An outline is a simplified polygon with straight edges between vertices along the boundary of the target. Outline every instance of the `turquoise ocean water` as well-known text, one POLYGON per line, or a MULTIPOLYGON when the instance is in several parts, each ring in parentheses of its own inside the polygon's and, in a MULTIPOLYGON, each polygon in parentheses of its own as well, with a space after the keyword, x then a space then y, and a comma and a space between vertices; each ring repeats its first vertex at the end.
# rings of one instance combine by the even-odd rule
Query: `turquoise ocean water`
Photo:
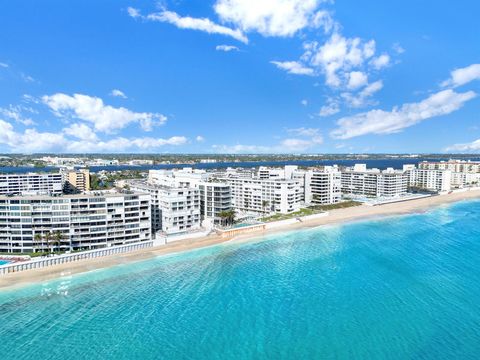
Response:
POLYGON ((426 213, 285 233, 251 243, 222 245, 178 255, 172 255, 75 276, 8 292, 0 292, 0 359, 479 359, 480 352, 480 202, 473 201, 438 208, 426 213))

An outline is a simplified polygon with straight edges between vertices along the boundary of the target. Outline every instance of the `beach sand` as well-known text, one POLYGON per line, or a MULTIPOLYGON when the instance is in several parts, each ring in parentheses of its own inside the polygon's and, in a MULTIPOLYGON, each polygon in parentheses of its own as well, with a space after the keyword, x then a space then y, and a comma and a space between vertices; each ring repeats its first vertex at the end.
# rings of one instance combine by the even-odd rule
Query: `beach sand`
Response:
POLYGON ((53 266, 41 269, 36 269, 0 276, 0 291, 20 287, 39 282, 43 282, 54 279, 126 263, 140 261, 167 254, 181 252, 214 245, 231 241, 247 241, 267 235, 287 231, 314 227, 331 224, 346 223, 352 221, 385 216, 405 214, 424 211, 440 205, 464 200, 480 198, 480 190, 471 190, 469 191, 461 192, 376 206, 370 206, 364 205, 330 211, 328 216, 284 226, 269 230, 261 230, 230 238, 225 238, 215 235, 197 239, 179 241, 165 245, 141 250, 124 254, 119 254, 93 259, 53 266))

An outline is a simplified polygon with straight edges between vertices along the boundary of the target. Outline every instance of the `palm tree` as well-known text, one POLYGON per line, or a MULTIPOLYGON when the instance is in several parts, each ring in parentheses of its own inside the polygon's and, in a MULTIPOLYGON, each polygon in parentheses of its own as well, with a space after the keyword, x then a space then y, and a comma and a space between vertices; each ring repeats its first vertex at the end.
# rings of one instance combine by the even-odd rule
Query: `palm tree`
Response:
MULTIPOLYGON (((34 236, 33 241, 34 239, 34 243, 39 245, 41 251, 43 251, 43 238, 41 234, 40 233, 36 233, 34 236)), ((38 250, 36 246, 35 248, 36 252, 38 250)))
POLYGON ((230 225, 234 223, 235 219, 235 212, 232 208, 231 210, 227 210, 219 212, 218 215, 222 220, 222 224, 226 225, 230 225))
POLYGON ((52 251, 53 253, 53 247, 50 247, 50 246, 53 244, 52 239, 53 239, 52 234, 51 232, 47 232, 44 236, 44 238, 48 249, 49 247, 51 248, 49 249, 51 253, 52 251))
POLYGON ((227 211, 222 211, 218 213, 218 217, 219 217, 221 221, 221 225, 224 226, 226 225, 227 211))
POLYGON ((56 231, 53 236, 54 244, 57 246, 57 252, 59 248, 61 244, 61 243, 64 238, 63 234, 60 231, 56 231))
POLYGON ((262 203, 262 208, 264 213, 266 213, 265 209, 269 206, 269 201, 267 200, 263 200, 262 203))

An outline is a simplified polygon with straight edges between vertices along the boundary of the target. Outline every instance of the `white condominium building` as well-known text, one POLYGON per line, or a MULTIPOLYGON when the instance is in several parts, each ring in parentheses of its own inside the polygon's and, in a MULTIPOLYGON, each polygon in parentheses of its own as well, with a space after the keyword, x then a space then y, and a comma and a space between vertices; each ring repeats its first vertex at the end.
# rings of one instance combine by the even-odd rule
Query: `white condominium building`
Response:
POLYGON ((86 250, 151 240, 150 196, 146 194, 126 193, 98 192, 99 193, 57 196, 0 196, 0 252, 14 253, 46 251, 50 249, 61 250, 86 250))
POLYGON ((248 212, 265 213, 273 211, 280 213, 289 213, 298 210, 304 201, 304 191, 302 183, 297 180, 279 179, 275 178, 269 179, 225 177, 218 179, 230 185, 231 189, 233 207, 238 210, 248 212))
POLYGON ((310 170, 305 173, 305 203, 309 205, 332 204, 340 202, 341 198, 341 174, 337 167, 326 166, 323 170, 310 170))
POLYGON ((210 174, 203 170, 195 170, 191 168, 184 168, 181 170, 149 170, 148 182, 154 184, 168 186, 191 187, 195 187, 199 182, 203 182, 209 180, 210 174))
POLYGON ((256 178, 261 179, 270 179, 274 178, 283 179, 291 179, 300 174, 303 178, 305 172, 298 170, 298 166, 294 165, 287 165, 282 168, 273 168, 261 166, 258 170, 256 174, 256 178))
POLYGON ((173 188, 177 187, 181 188, 198 189, 200 197, 200 214, 202 220, 210 220, 216 223, 220 223, 219 213, 232 209, 231 191, 230 186, 224 182, 216 181, 209 181, 214 178, 212 173, 208 173, 203 170, 195 170, 191 168, 185 168, 181 170, 151 170, 149 173, 149 183, 157 185, 162 185, 173 188))
POLYGON ((480 161, 460 160, 449 160, 447 161, 425 161, 418 164, 418 169, 441 170, 449 170, 453 172, 464 173, 480 173, 480 161))
POLYGON ((472 186, 480 184, 480 173, 458 172, 452 172, 451 175, 451 186, 454 188, 461 188, 467 186, 472 186))
POLYGON ((200 191, 200 207, 202 219, 212 219, 215 224, 221 223, 221 213, 232 209, 232 197, 230 184, 218 182, 202 182, 197 185, 200 191))
POLYGON ((378 169, 367 169, 365 164, 356 164, 353 168, 349 168, 342 172, 341 177, 341 182, 342 192, 346 194, 360 195, 370 197, 395 197, 404 195, 407 193, 408 185, 408 174, 403 171, 395 170, 391 168, 381 171, 378 169))
POLYGON ((414 169, 410 174, 410 182, 409 186, 412 187, 429 190, 436 191, 447 191, 451 190, 452 174, 451 170, 442 170, 420 169, 414 169))
POLYGON ((37 173, 27 173, 25 174, 4 174, 0 175, 0 195, 25 195, 29 194, 31 195, 35 194, 58 195, 63 193, 64 180, 62 174, 58 173, 47 173, 43 174, 37 173))
POLYGON ((166 235, 177 234, 200 229, 201 225, 200 208, 200 190, 197 188, 160 185, 142 182, 130 182, 130 189, 147 193, 151 195, 152 225, 154 234, 161 232, 166 235))
MULTIPOLYGON (((450 160, 448 161, 424 161, 418 164, 419 170, 442 171, 450 171, 450 187, 453 188, 463 188, 461 187, 476 185, 480 183, 480 161, 450 160)), ((422 179, 418 181, 429 181, 430 183, 435 180, 425 180, 426 175, 418 174, 422 179)), ((434 188, 443 188, 444 191, 449 190, 448 186, 438 185, 434 188)), ((429 178, 442 177, 441 175, 436 175, 433 173, 429 178)), ((449 177, 449 174, 444 174, 443 177, 449 177)), ((437 182, 442 180, 436 179, 437 182)))

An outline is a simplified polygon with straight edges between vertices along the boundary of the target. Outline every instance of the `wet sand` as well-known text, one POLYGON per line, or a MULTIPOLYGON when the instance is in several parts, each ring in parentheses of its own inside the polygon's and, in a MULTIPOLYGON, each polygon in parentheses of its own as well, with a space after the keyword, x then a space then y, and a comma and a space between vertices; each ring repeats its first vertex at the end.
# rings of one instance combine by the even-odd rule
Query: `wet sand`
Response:
POLYGON ((328 216, 283 226, 268 230, 261 230, 227 239, 216 235, 201 238, 178 241, 165 245, 123 254, 119 254, 93 259, 53 266, 41 269, 36 269, 0 276, 0 291, 39 282, 44 282, 49 280, 122 264, 144 260, 167 254, 187 251, 233 241, 247 241, 267 235, 287 231, 315 227, 323 225, 346 223, 352 221, 378 217, 421 212, 440 205, 470 199, 480 198, 480 189, 412 200, 376 206, 361 205, 356 207, 334 210, 330 211, 328 216))

